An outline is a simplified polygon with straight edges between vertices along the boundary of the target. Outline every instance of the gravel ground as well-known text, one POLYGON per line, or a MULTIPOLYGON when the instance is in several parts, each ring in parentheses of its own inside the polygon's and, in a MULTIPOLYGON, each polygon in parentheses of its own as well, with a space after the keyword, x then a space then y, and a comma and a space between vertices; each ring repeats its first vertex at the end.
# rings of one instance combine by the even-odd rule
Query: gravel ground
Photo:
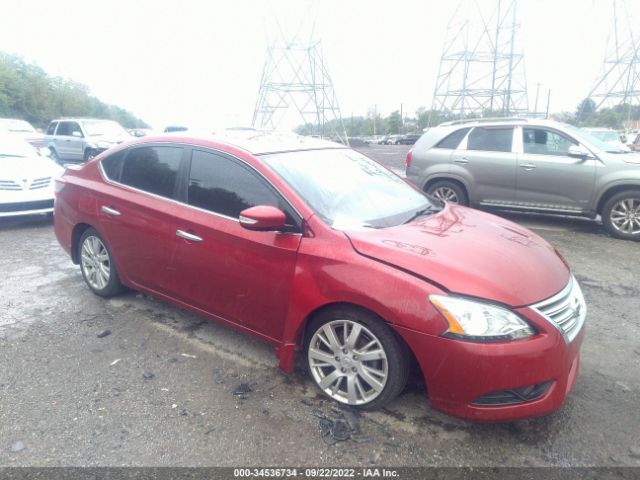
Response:
MULTIPOLYGON (((506 424, 475 424, 445 416, 428 408, 424 388, 416 381, 388 409, 362 414, 339 410, 320 395, 301 371, 288 376, 278 371, 273 350, 265 344, 133 291, 110 301, 93 296, 85 286, 78 270, 55 241, 50 218, 0 220, 0 466, 208 466, 212 465, 437 466, 640 466, 640 342, 640 287, 638 283, 640 244, 611 239, 597 222, 528 215, 508 215, 513 220, 537 231, 564 254, 581 282, 589 307, 587 336, 582 351, 582 373, 562 409, 546 417, 506 424), (356 430, 350 439, 330 445, 319 431, 318 412, 346 421, 356 430)), ((374 146, 363 150, 401 173, 407 146, 374 146)))

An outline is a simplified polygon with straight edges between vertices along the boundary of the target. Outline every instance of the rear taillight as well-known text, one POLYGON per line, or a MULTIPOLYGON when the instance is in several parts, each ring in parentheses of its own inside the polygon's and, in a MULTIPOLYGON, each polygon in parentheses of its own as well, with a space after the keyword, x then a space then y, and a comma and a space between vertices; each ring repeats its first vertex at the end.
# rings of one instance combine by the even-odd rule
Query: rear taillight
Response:
POLYGON ((60 178, 56 179, 55 178, 54 187, 54 191, 57 196, 63 189, 66 183, 65 181, 60 178))
POLYGON ((407 153, 405 161, 406 170, 407 169, 411 166, 412 156, 412 149, 410 149, 407 153))

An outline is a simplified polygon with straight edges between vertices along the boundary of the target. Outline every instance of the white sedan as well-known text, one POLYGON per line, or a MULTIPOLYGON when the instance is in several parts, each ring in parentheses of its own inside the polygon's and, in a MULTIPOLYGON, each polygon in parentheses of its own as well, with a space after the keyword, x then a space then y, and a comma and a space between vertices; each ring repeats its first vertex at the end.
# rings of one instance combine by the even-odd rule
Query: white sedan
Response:
POLYGON ((0 217, 52 213, 54 204, 54 179, 59 177, 65 170, 46 156, 42 155, 33 147, 20 137, 9 134, 0 134, 0 217))

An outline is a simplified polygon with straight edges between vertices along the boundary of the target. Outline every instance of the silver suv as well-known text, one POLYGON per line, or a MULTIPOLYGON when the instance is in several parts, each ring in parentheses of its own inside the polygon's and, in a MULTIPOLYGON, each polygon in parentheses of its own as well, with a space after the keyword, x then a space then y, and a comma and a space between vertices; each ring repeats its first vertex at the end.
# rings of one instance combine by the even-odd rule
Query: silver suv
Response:
POLYGON ((625 151, 601 141, 582 130, 566 124, 545 120, 519 118, 515 119, 486 119, 448 122, 427 130, 407 155, 406 177, 424 191, 445 201, 483 208, 517 210, 585 216, 592 218, 601 215, 603 224, 612 235, 625 239, 640 239, 640 153, 625 151))
POLYGON ((91 118, 63 118, 51 121, 46 131, 45 140, 47 146, 51 152, 51 158, 59 163, 68 162, 86 162, 98 154, 116 144, 132 138, 130 134, 116 121, 91 118))

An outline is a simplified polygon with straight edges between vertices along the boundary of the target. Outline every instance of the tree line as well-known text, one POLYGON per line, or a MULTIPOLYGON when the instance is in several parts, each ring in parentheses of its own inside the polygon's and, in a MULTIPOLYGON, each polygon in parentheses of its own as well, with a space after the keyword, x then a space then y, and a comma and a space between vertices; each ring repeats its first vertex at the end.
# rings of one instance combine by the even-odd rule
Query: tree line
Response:
POLYGON ((38 65, 28 63, 18 56, 0 52, 0 117, 17 118, 26 120, 36 127, 43 128, 54 118, 69 116, 91 117, 115 120, 127 128, 149 128, 146 123, 121 107, 104 103, 90 94, 87 86, 66 78, 50 76, 38 65))
MULTIPOLYGON (((459 120, 460 116, 445 112, 429 110, 425 107, 421 107, 416 110, 415 115, 402 118, 398 109, 385 117, 380 115, 373 109, 368 112, 366 116, 343 117, 341 125, 340 120, 333 120, 324 125, 324 129, 311 123, 298 126, 295 130, 300 135, 318 135, 329 136, 342 134, 342 124, 348 136, 353 137, 414 133, 421 133, 427 126, 435 126, 446 121, 459 120)), ((577 107, 575 112, 563 112, 551 114, 549 118, 581 127, 605 127, 619 130, 623 129, 627 121, 640 120, 640 105, 620 104, 616 106, 596 109, 596 104, 591 98, 585 98, 577 107)), ((486 110, 480 115, 468 115, 464 118, 491 117, 505 117, 504 112, 486 110)))

